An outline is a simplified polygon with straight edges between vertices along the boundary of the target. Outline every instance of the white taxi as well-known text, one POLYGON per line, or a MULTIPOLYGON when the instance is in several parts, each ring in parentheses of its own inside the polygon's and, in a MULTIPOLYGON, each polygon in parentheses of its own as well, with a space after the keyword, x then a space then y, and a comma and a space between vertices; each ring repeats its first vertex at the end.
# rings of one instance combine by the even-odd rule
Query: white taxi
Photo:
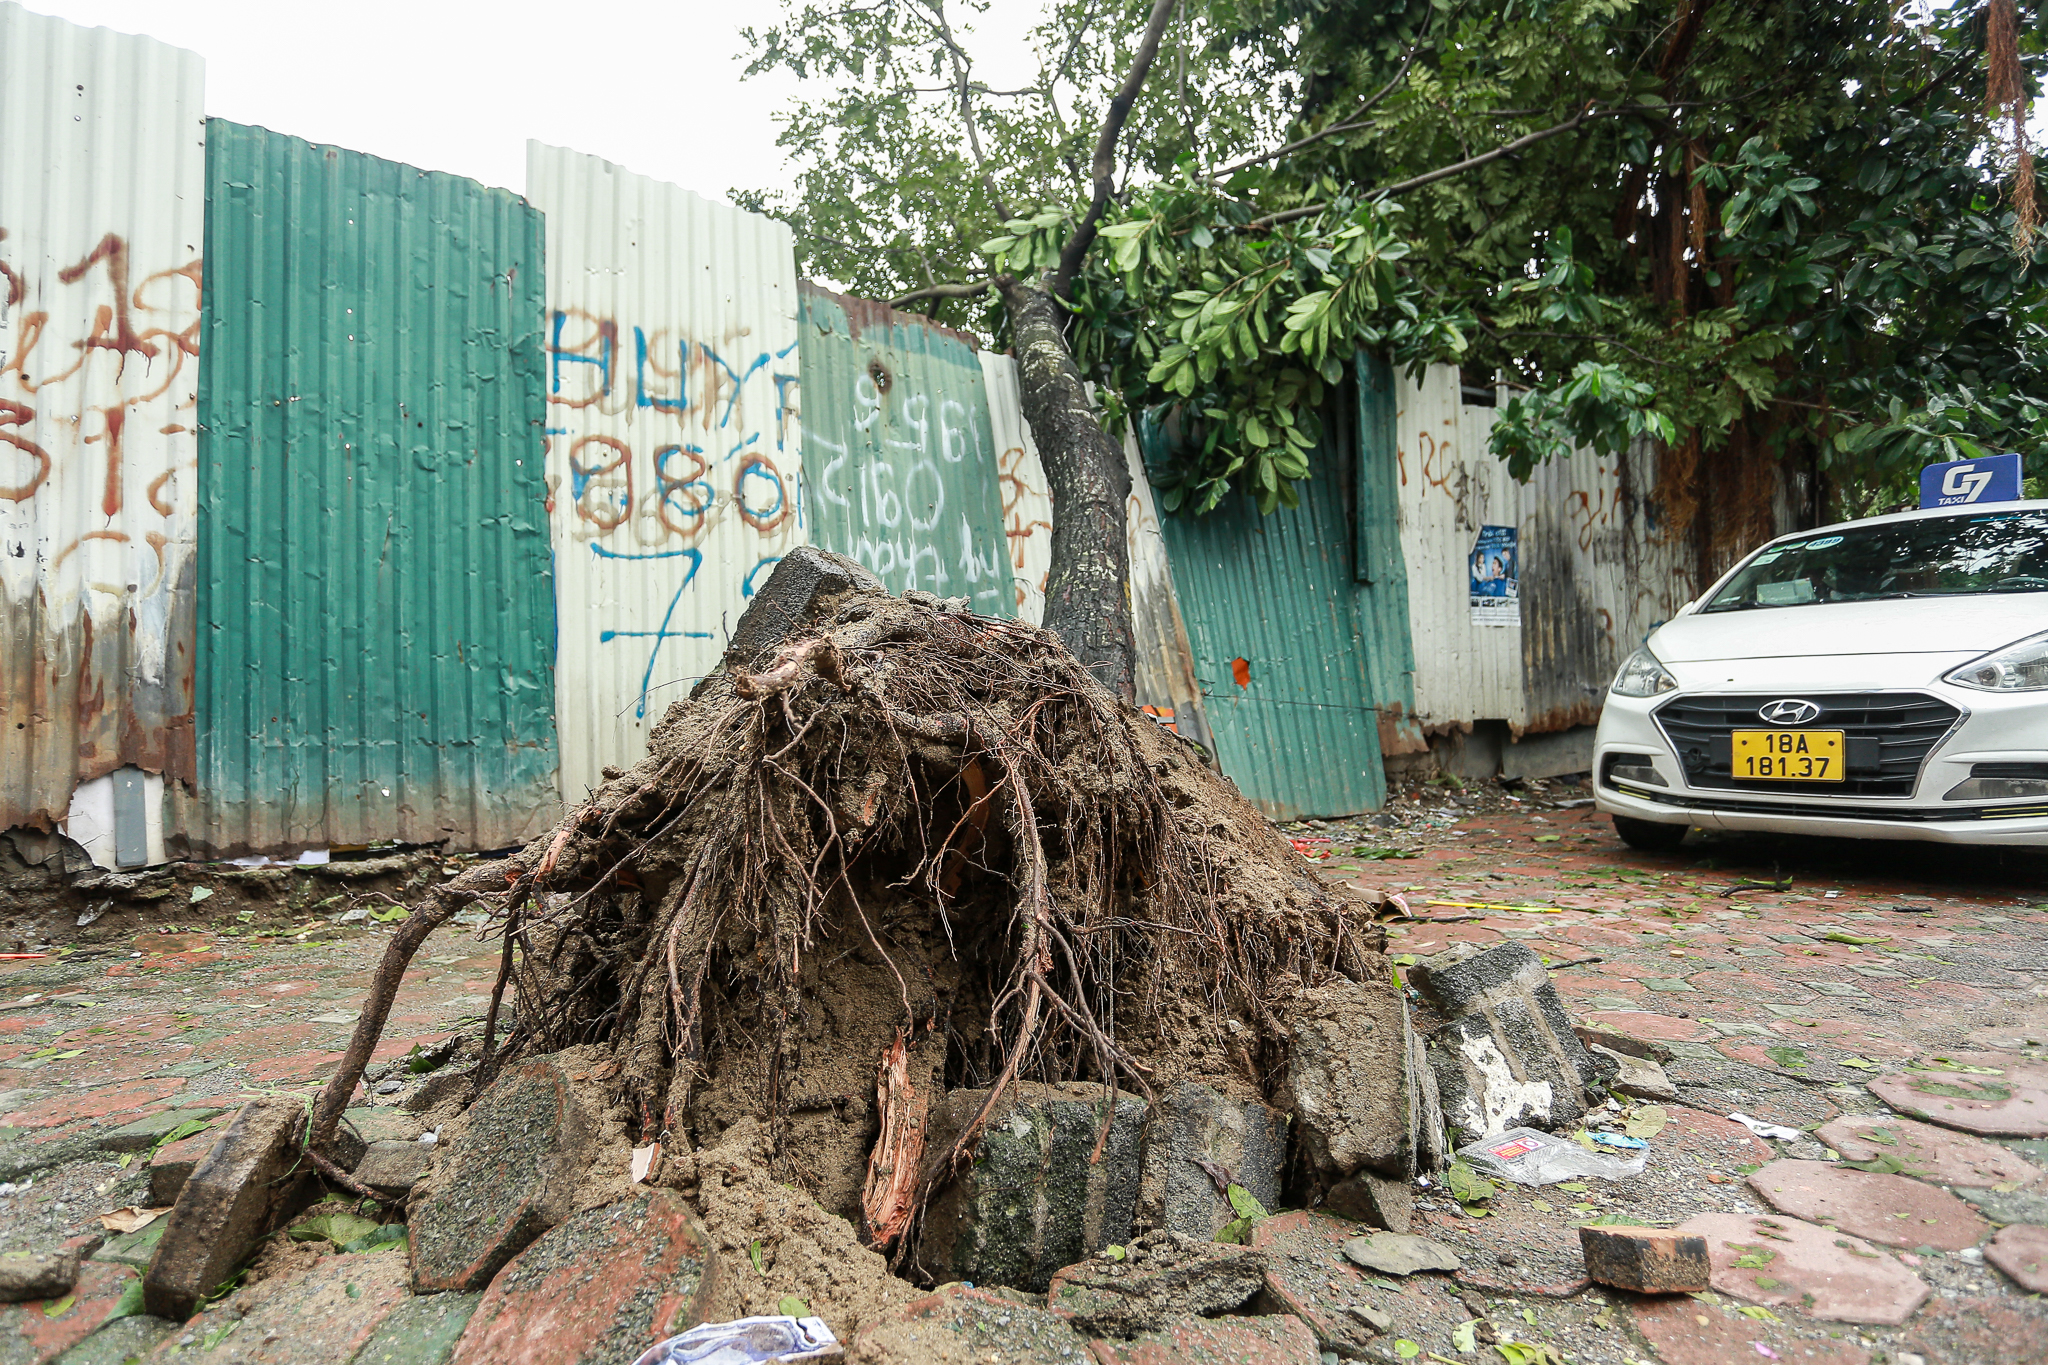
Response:
POLYGON ((1988 844, 2048 845, 2048 501, 1918 511, 1845 523, 1779 538, 1758 549, 1653 634, 1619 669, 1606 698, 1596 740, 1596 801, 1628 844, 1643 849, 1674 849, 1691 827, 1988 844))

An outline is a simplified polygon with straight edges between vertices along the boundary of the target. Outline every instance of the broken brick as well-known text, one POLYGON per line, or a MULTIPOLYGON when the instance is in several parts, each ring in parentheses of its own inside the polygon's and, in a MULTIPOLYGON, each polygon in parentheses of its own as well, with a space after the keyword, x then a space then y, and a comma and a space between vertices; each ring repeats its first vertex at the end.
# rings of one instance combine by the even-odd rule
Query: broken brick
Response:
POLYGON ((1705 1237, 1657 1229, 1623 1226, 1582 1226, 1578 1231, 1589 1278, 1597 1282, 1642 1293, 1692 1293, 1708 1289, 1711 1278, 1711 1265, 1705 1237))

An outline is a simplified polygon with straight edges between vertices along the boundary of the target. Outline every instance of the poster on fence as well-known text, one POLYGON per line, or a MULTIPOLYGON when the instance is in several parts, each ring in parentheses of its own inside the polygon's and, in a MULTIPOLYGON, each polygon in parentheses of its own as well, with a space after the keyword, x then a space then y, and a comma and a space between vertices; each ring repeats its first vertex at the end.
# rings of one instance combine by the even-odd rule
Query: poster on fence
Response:
POLYGON ((1474 624, 1493 626, 1520 626, 1519 599, 1518 527, 1486 525, 1480 528, 1469 560, 1471 617, 1474 624))

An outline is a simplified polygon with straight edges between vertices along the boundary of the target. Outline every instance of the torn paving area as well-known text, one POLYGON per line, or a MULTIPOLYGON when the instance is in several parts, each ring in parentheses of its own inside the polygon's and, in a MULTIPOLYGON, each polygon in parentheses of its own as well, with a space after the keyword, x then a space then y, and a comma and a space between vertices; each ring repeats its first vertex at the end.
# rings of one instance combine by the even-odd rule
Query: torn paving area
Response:
MULTIPOLYGON (((929 1359, 935 1331, 967 1360, 1408 1359, 1608 1362, 2014 1362, 2039 1360, 2048 1309, 2048 905, 2039 860, 1926 849, 1717 841, 1667 856, 1629 853, 1592 811, 1531 792, 1481 811, 1411 802, 1405 822, 1289 828, 1331 873, 1403 898, 1415 919, 1390 923, 1388 950, 1407 969, 1514 940, 1544 959, 1573 1026, 1650 1069, 1632 1073, 1640 1091, 1557 1127, 1611 1156, 1643 1155, 1640 1176, 1417 1190, 1408 1230, 1454 1256, 1456 1269, 1380 1270, 1346 1253, 1371 1228, 1321 1212, 1281 1212, 1249 1229, 1266 1270, 1249 1316, 1176 1320, 1128 1339, 1091 1340, 1025 1290, 900 1291, 836 1326, 860 1359, 929 1359), (1590 1282, 1577 1228, 1592 1221, 1699 1232, 1712 1262, 1710 1289, 1646 1296, 1590 1282)), ((158 1205, 228 1117, 253 1096, 309 1096, 339 1060, 388 928, 334 928, 317 919, 269 936, 190 928, 0 965, 0 1250, 45 1252, 99 1242, 66 1294, 0 1307, 0 1362, 156 1358, 353 1361, 545 1358, 521 1324, 553 1323, 578 1256, 653 1258, 643 1239, 674 1223, 663 1275, 699 1256, 660 1190, 627 1207, 637 1222, 575 1224, 478 1290, 413 1296, 392 1240, 345 1223, 266 1249, 250 1284, 180 1327, 140 1314, 136 1278, 166 1220, 116 1234, 101 1215, 158 1205)), ((460 923, 435 933, 413 961, 353 1120, 395 1191, 425 1174, 421 1139, 453 1111, 430 1063, 456 1034, 477 1035, 499 960, 460 923)), ((831 1242, 822 1217, 800 1240, 746 1238, 721 1253, 726 1312, 765 1311, 796 1288, 819 1294, 815 1265, 859 1250, 831 1242)), ((690 1190, 746 1191, 759 1176, 702 1157, 690 1190)), ((557 1327, 603 1341, 617 1323, 602 1306, 557 1327)))

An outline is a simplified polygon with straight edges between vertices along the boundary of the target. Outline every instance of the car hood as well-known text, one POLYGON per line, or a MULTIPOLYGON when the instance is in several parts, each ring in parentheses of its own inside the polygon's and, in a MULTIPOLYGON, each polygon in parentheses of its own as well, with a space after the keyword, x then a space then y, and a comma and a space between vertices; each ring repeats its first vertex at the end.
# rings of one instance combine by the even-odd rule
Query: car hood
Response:
POLYGON ((2014 593, 1766 608, 1680 616, 1659 627, 1649 638, 1649 648, 1662 662, 1672 663, 1813 656, 1986 653, 2048 628, 2048 593, 2014 593))

